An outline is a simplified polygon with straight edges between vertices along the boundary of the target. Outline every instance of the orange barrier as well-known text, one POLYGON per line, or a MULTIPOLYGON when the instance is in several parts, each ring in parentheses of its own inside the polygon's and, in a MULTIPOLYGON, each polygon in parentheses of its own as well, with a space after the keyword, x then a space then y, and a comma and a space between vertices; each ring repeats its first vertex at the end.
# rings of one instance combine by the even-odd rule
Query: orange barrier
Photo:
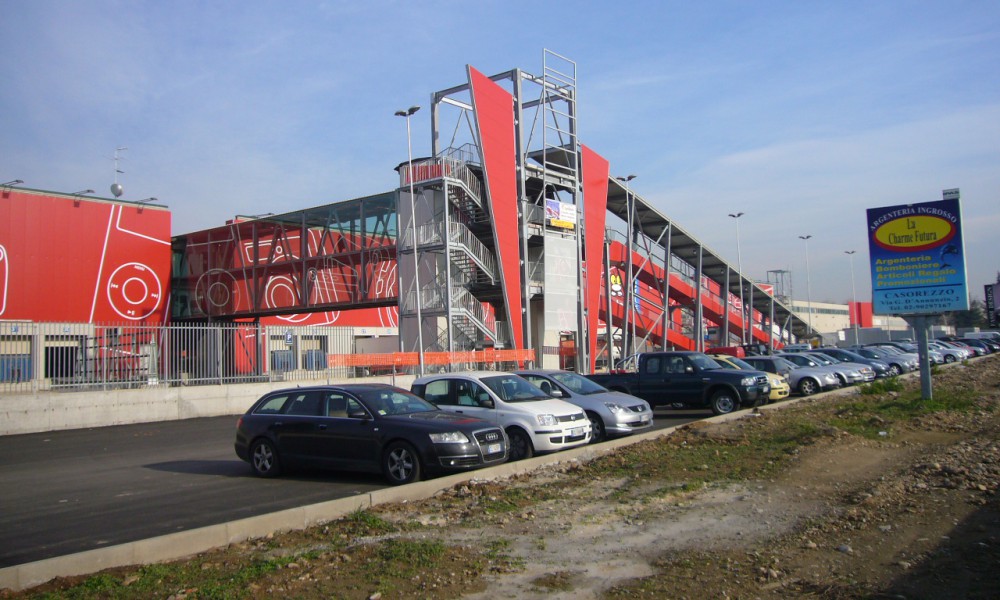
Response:
MULTIPOLYGON (((424 352, 424 364, 447 365, 458 363, 479 363, 518 362, 535 361, 535 351, 520 349, 486 349, 478 351, 448 352, 424 352)), ((327 354, 327 367, 398 367, 417 366, 419 362, 419 352, 398 352, 381 354, 327 354)))

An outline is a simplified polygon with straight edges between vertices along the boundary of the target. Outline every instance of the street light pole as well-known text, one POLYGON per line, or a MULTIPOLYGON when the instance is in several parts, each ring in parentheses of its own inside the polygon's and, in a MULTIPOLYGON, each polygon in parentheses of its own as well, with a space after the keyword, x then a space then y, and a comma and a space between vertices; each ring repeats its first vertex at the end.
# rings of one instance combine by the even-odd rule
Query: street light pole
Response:
MULTIPOLYGON (((740 302, 741 324, 741 343, 746 345, 746 323, 747 319, 746 314, 746 309, 744 303, 744 289, 742 271, 741 251, 740 242, 740 233, 739 220, 744 214, 742 211, 735 213, 730 213, 728 216, 735 219, 736 225, 736 233, 738 260, 738 273, 740 288, 740 302)), ((730 293, 727 289, 726 294, 730 293)), ((727 314, 726 318, 729 318, 727 314)))
POLYGON ((633 200, 630 193, 629 183, 637 176, 629 173, 629 175, 616 177, 616 179, 624 184, 626 193, 627 220, 627 273, 628 281, 622 281, 625 288, 625 302, 623 308, 624 323, 623 328, 623 359, 631 356, 634 352, 635 333, 634 318, 630 318, 635 302, 634 292, 632 251, 634 220, 633 200))
POLYGON ((813 331, 812 321, 811 294, 810 277, 809 254, 809 246, 808 241, 813 236, 809 235, 801 236, 798 237, 806 242, 806 263, 807 285, 807 300, 808 322, 809 334, 811 335, 813 331))
POLYGON ((410 117, 419 110, 419 106, 413 105, 409 109, 396 111, 395 116, 403 117, 406 122, 408 157, 407 180, 408 178, 411 209, 411 226, 413 238, 413 253, 414 283, 416 303, 417 332, 418 346, 418 376, 422 376, 424 372, 424 347, 422 331, 422 320, 419 275, 418 244, 416 222, 414 184, 414 178, 412 168, 412 154, 410 117))
MULTIPOLYGON (((853 255, 857 252, 854 250, 849 250, 844 252, 849 256, 851 273, 852 291, 852 302, 853 320, 855 340, 854 342, 856 345, 860 344, 859 335, 859 326, 858 322, 860 317, 860 313, 856 298, 855 277, 853 265, 853 255)), ((852 314, 850 310, 848 314, 852 314)))

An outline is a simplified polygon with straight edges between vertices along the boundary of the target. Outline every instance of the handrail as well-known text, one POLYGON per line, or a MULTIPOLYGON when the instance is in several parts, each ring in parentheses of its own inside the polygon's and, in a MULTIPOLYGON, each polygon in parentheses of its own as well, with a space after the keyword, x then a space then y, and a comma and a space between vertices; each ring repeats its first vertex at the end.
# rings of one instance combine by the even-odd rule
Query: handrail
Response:
POLYGON ((400 168, 400 188, 409 186, 411 182, 410 174, 412 170, 412 183, 418 183, 447 177, 459 181, 468 189, 474 200, 478 205, 482 206, 482 183, 468 167, 466 161, 445 157, 429 158, 405 165, 400 168))
POLYGON ((449 235, 451 243, 462 246, 468 253, 490 277, 491 281, 495 281, 495 275, 497 271, 495 258, 489 250, 471 231, 468 227, 458 221, 450 220, 450 233, 449 235))

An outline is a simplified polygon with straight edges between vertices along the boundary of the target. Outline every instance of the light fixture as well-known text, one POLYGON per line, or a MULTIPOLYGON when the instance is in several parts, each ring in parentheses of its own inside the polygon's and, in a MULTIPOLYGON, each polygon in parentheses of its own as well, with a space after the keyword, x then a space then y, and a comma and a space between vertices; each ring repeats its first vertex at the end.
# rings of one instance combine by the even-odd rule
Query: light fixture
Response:
POLYGON ((843 251, 849 256, 850 263, 852 290, 852 307, 848 314, 853 316, 854 334, 854 344, 860 344, 859 335, 859 329, 860 311, 857 303, 856 296, 855 280, 853 262, 853 255, 857 252, 854 250, 843 251))
POLYGON ((810 274, 808 241, 813 236, 809 235, 801 236, 798 237, 806 242, 806 264, 807 286, 807 307, 809 335, 812 335, 813 328, 811 319, 812 315, 811 300, 810 274))
POLYGON ((150 197, 148 198, 136 201, 139 206, 137 212, 142 213, 144 208, 145 204, 158 202, 158 197, 150 197))
POLYGON ((422 320, 419 275, 419 259, 416 220, 415 207, 414 180, 412 158, 412 153, 410 117, 421 108, 415 105, 405 110, 398 110, 394 114, 405 119, 406 123, 408 157, 407 166, 407 179, 409 184, 410 206, 411 210, 410 221, 413 238, 413 251, 414 283, 416 302, 418 357, 418 375, 422 376, 424 372, 424 347, 422 330, 423 326, 422 320))
POLYGON ((738 276, 740 280, 740 305, 741 327, 741 343, 746 345, 747 341, 746 332, 747 310, 744 304, 744 290, 742 270, 740 239, 740 234, 739 219, 746 213, 742 212, 729 213, 728 216, 735 219, 736 225, 736 235, 738 259, 738 276))
POLYGON ((81 190, 70 195, 74 196, 73 203, 74 207, 80 207, 81 201, 80 197, 84 195, 96 193, 91 189, 81 190))

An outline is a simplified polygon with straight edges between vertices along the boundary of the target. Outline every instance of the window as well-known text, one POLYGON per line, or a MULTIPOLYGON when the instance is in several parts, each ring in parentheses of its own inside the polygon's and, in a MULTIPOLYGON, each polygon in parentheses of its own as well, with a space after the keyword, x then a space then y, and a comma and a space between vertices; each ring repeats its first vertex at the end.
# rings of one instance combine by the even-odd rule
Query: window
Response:
POLYGON ((284 405, 288 399, 288 394, 281 394, 279 395, 272 396, 259 406, 255 412, 255 414, 280 414, 284 405))
POLYGON ((645 363, 645 367, 644 371, 649 374, 658 374, 661 369, 661 357, 650 357, 645 363))
POLYGON ((285 414, 291 415, 310 416, 318 416, 320 405, 319 398, 316 394, 310 393, 301 393, 292 397, 285 407, 285 414))
POLYGON ((449 397, 448 388, 449 384, 449 380, 445 379, 441 379, 427 383, 424 392, 424 399, 434 404, 441 405, 448 405, 453 404, 449 397))
POLYGON ((344 395, 340 393, 331 393, 327 395, 326 402, 326 409, 325 414, 330 417, 339 418, 347 418, 348 414, 348 398, 344 395))

